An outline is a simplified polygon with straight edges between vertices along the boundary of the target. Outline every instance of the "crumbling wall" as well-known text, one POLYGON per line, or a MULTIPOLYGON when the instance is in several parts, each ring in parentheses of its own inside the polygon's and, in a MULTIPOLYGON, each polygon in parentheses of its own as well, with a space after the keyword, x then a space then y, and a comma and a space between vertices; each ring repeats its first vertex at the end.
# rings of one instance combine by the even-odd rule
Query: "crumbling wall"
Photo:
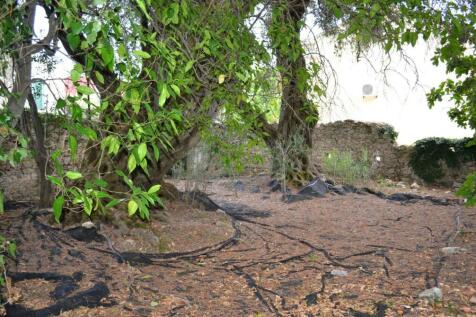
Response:
POLYGON ((350 151, 355 158, 359 158, 364 150, 367 151, 372 164, 373 175, 393 179, 406 179, 412 177, 411 171, 407 166, 407 149, 404 147, 398 147, 395 142, 396 134, 392 127, 386 124, 378 123, 357 122, 350 120, 340 121, 327 124, 321 124, 316 127, 313 136, 313 143, 312 156, 318 167, 322 167, 322 161, 325 155, 334 149, 341 151, 350 151))
MULTIPOLYGON (((422 181, 415 174, 409 164, 413 150, 413 146, 398 146, 395 141, 396 135, 392 127, 386 124, 361 122, 348 120, 325 124, 321 124, 316 127, 313 136, 312 160, 318 167, 322 167, 322 161, 325 155, 334 149, 341 151, 351 151, 356 158, 360 156, 363 150, 367 151, 372 163, 373 177, 381 177, 410 182, 414 180, 422 181)), ((182 172, 181 178, 190 172, 196 177, 207 178, 249 175, 269 174, 271 170, 271 157, 268 148, 253 148, 249 159, 244 160, 243 172, 237 173, 226 169, 221 161, 222 158, 206 145, 201 144, 189 154, 182 164, 182 168, 189 169, 182 172), (250 158, 256 155, 263 158, 261 163, 250 158)), ((0 189, 4 192, 6 200, 32 201, 38 200, 38 173, 35 161, 30 157, 14 168, 4 165, 0 165, 0 189)), ((74 169, 69 154, 66 132, 62 129, 51 126, 48 130, 47 144, 49 153, 59 148, 64 154, 61 158, 66 168, 74 169)), ((437 183, 449 186, 462 181, 469 172, 476 170, 476 162, 472 161, 464 164, 457 169, 449 169, 445 166, 444 177, 437 183)), ((85 143, 78 144, 78 162, 81 162, 81 155, 84 151, 85 143)))

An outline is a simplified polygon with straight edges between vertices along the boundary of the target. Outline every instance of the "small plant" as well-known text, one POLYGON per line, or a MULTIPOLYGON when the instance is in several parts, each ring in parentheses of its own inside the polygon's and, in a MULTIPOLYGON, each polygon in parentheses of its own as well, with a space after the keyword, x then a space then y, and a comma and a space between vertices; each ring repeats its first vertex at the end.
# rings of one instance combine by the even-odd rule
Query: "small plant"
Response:
MULTIPOLYGON (((72 171, 63 172, 58 176, 49 175, 47 178, 59 188, 59 193, 53 203, 53 213, 55 220, 59 223, 63 212, 63 208, 66 201, 71 201, 70 210, 76 208, 84 211, 89 217, 94 210, 104 214, 106 208, 111 208, 124 201, 128 200, 127 208, 129 217, 138 214, 142 220, 149 220, 150 216, 150 207, 156 205, 162 205, 162 202, 157 193, 160 189, 161 185, 157 184, 151 186, 146 192, 140 187, 136 186, 130 178, 126 174, 119 170, 115 172, 122 178, 124 183, 128 186, 127 198, 120 199, 114 198, 109 194, 107 188, 108 184, 104 179, 96 178, 94 181, 84 180, 84 189, 76 186, 66 186, 72 181, 83 180, 83 176, 80 172, 72 171)), ((56 159, 53 154, 52 158, 56 159)))
POLYGON ((0 235, 0 270, 2 274, 1 273, 0 280, 0 286, 4 286, 6 281, 6 274, 5 257, 8 256, 15 258, 16 252, 16 245, 14 242, 4 239, 6 238, 0 235))
POLYGON ((467 176, 467 177, 465 181, 456 193, 459 196, 463 196, 466 200, 466 205, 469 206, 474 206, 476 203, 476 172, 474 172, 467 176))
POLYGON ((391 143, 395 143, 398 136, 398 132, 395 130, 393 126, 386 124, 382 124, 378 129, 379 134, 390 139, 393 142, 391 143))
POLYGON ((340 182, 348 184, 352 184, 358 181, 368 181, 371 176, 371 162, 367 150, 362 150, 360 159, 354 159, 351 151, 341 151, 334 149, 324 155, 323 166, 324 172, 332 178, 340 182))
POLYGON ((299 173, 306 172, 300 160, 295 158, 304 158, 309 157, 309 153, 310 149, 302 133, 295 133, 286 140, 277 140, 273 160, 277 160, 272 165, 277 167, 276 171, 272 171, 278 175, 279 175, 278 180, 281 181, 284 187, 282 191, 286 192, 286 181, 296 184, 300 184, 302 180, 296 177, 299 177, 299 173))

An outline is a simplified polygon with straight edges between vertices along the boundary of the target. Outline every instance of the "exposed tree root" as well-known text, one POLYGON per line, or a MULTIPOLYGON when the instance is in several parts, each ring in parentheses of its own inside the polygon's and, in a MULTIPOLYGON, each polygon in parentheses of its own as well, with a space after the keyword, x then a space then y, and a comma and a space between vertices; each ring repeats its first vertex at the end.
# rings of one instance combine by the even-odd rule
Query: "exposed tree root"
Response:
MULTIPOLYGON (((286 307, 287 294, 276 289, 264 287, 255 276, 256 271, 272 271, 281 264, 293 263, 292 270, 274 271, 279 276, 287 277, 292 274, 309 270, 320 270, 320 288, 299 299, 308 306, 316 305, 326 291, 327 284, 333 277, 330 271, 326 272, 320 267, 309 267, 306 258, 314 253, 321 256, 319 265, 335 267, 351 270, 357 270, 372 274, 369 268, 383 269, 385 276, 390 279, 393 262, 389 255, 388 250, 411 252, 416 251, 403 248, 370 244, 366 246, 373 249, 340 256, 333 255, 330 250, 315 244, 305 239, 286 232, 287 225, 275 225, 264 221, 273 214, 267 211, 257 210, 244 205, 234 204, 218 204, 200 194, 202 202, 221 209, 227 214, 234 229, 232 236, 218 243, 193 250, 182 252, 156 253, 123 252, 114 248, 107 236, 97 231, 85 231, 79 227, 66 230, 60 230, 40 221, 38 216, 46 214, 40 211, 27 211, 23 219, 23 226, 28 220, 31 226, 45 241, 41 241, 41 247, 47 248, 46 241, 52 241, 48 244, 60 248, 69 246, 68 254, 83 262, 97 261, 87 256, 89 249, 114 258, 120 263, 127 263, 142 271, 140 267, 154 265, 175 270, 182 268, 187 270, 176 274, 193 274, 198 270, 190 270, 190 265, 200 267, 202 261, 211 259, 212 269, 231 273, 244 279, 263 309, 274 316, 288 316, 293 307, 286 307), (239 249, 230 247, 238 245, 241 237, 247 235, 252 242, 239 249), (263 252, 253 258, 242 255, 260 248, 263 252), (294 248, 296 254, 282 253, 281 245, 294 248), (231 257, 217 257, 219 251, 225 251, 233 253, 231 257), (85 256, 78 250, 82 246, 85 256), (369 255, 373 260, 369 265, 369 255), (279 297, 281 304, 274 299, 279 297), (276 239, 282 236, 286 239, 276 239), (360 262, 361 257, 366 259, 360 262)), ((9 274, 14 282, 30 279, 42 279, 57 283, 57 287, 50 297, 59 299, 55 304, 43 309, 33 310, 17 305, 10 305, 7 309, 9 316, 49 316, 57 314, 61 311, 70 310, 80 306, 95 307, 103 305, 103 299, 108 296, 109 290, 105 284, 99 282, 91 289, 78 292, 76 282, 80 280, 80 275, 64 275, 53 273, 18 272, 9 274), (73 291, 75 295, 69 296, 73 291)), ((427 274, 425 278, 427 286, 438 285, 439 275, 446 257, 442 256, 435 261, 432 275, 427 274)), ((447 247, 452 243, 460 229, 460 217, 462 212, 458 211, 454 217, 454 228, 444 238, 447 247)), ((379 302, 373 314, 351 311, 354 316, 367 316, 380 317, 385 315, 386 305, 379 302)), ((129 286, 131 301, 137 294, 134 288, 142 287, 135 276, 129 286)), ((168 315, 172 316, 188 306, 180 304, 169 311, 168 315)), ((418 198, 405 196, 409 201, 427 200, 435 203, 433 198, 418 198)), ((98 260, 99 265, 95 270, 100 270, 105 266, 98 260)), ((368 192, 381 198, 389 199, 377 193, 368 192)), ((397 218, 389 221, 402 221, 397 218)), ((21 233, 22 228, 16 228, 21 233)))
POLYGON ((240 269, 236 268, 232 271, 239 276, 244 277, 247 283, 248 287, 252 289, 253 290, 256 297, 268 311, 272 313, 276 316, 283 316, 272 302, 265 299, 264 295, 262 293, 263 288, 257 285, 256 281, 254 280, 252 276, 246 273, 240 269))

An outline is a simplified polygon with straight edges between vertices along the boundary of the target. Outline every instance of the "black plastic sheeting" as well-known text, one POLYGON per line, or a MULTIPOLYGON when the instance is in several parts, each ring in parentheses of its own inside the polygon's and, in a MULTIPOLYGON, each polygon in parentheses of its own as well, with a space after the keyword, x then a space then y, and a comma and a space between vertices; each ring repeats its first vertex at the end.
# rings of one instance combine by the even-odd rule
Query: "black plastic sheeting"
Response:
POLYGON ((32 310, 16 304, 10 305, 9 304, 5 305, 7 316, 12 317, 41 317, 56 316, 65 311, 71 310, 83 306, 91 308, 102 306, 101 300, 109 295, 109 289, 104 283, 100 282, 89 289, 59 300, 54 304, 50 306, 36 310, 32 310))

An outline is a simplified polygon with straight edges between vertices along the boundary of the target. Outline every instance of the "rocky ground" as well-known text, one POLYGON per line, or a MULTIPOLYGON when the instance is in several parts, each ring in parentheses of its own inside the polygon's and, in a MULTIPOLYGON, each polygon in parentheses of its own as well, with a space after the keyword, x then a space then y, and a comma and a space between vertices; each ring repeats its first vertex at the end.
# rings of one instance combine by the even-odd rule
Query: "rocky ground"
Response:
MULTIPOLYGON (((187 203, 169 204, 167 211, 156 211, 150 224, 133 223, 134 228, 125 227, 122 222, 114 219, 99 228, 60 228, 48 223, 49 212, 18 206, 1 217, 0 227, 3 235, 17 238, 18 255, 16 263, 9 263, 10 284, 3 296, 13 303, 5 308, 9 316, 47 316, 57 314, 66 316, 476 316, 476 209, 466 208, 454 201, 450 193, 439 190, 417 189, 408 196, 390 196, 397 191, 411 191, 404 188, 384 188, 388 195, 373 191, 327 193, 322 197, 309 199, 298 196, 283 203, 281 191, 271 192, 266 177, 238 180, 218 180, 203 184, 202 188, 222 209, 215 211, 202 211, 187 203)), ((179 188, 190 187, 184 182, 175 182, 179 188)))

